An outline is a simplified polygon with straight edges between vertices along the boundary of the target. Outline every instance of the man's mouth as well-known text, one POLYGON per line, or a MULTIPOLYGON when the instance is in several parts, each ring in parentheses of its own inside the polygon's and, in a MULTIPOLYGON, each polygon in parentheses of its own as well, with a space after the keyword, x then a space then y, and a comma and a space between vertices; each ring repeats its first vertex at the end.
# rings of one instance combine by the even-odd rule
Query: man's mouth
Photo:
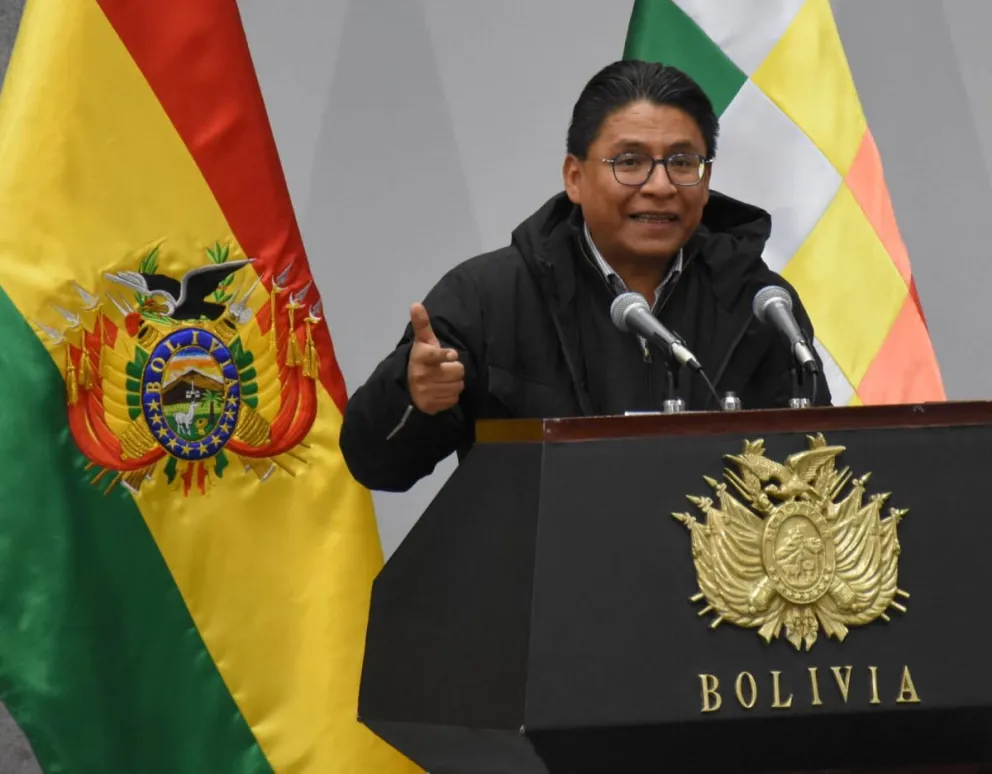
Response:
POLYGON ((634 221, 649 223, 673 223, 679 220, 678 215, 671 213, 636 213, 630 216, 634 221))

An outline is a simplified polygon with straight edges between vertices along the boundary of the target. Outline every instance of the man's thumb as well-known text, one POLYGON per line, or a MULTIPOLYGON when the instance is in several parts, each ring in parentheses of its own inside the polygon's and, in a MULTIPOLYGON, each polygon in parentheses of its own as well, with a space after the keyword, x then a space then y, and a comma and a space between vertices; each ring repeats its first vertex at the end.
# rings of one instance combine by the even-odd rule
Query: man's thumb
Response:
POLYGON ((431 327, 429 316, 424 306, 419 303, 414 303, 411 308, 411 322, 415 340, 425 344, 438 345, 438 341, 431 327))

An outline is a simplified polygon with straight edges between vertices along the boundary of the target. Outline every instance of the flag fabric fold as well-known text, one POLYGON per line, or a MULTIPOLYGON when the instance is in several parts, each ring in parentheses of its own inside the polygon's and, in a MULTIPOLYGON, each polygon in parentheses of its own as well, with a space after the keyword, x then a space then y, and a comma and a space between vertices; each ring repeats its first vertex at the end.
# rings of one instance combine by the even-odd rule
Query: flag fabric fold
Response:
POLYGON ((57 3, 28 0, 0 100, 0 493, 0 695, 24 731, 45 771, 292 772, 411 774, 419 769, 359 724, 357 698, 371 584, 383 561, 370 494, 351 478, 337 445, 346 392, 292 208, 235 0, 67 0, 57 3))
POLYGON ((794 285, 810 315, 835 405, 941 401, 947 398, 885 181, 881 159, 866 120, 828 0, 735 0, 730 4, 707 0, 635 0, 623 57, 662 62, 682 69, 702 85, 720 117, 721 137, 711 187, 770 211, 773 231, 764 255, 766 262, 794 285))

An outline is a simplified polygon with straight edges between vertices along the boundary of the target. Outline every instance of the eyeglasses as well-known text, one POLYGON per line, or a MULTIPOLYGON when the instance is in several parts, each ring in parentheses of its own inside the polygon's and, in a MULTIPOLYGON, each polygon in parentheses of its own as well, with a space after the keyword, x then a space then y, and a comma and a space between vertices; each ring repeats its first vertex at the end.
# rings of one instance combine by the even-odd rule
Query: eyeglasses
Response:
POLYGON ((713 160, 697 154, 678 153, 656 159, 647 154, 631 152, 626 152, 613 157, 601 159, 602 162, 611 164, 615 178, 619 183, 629 186, 641 186, 648 182, 654 172, 657 165, 663 165, 672 184, 682 187, 697 186, 702 180, 706 166, 713 160))

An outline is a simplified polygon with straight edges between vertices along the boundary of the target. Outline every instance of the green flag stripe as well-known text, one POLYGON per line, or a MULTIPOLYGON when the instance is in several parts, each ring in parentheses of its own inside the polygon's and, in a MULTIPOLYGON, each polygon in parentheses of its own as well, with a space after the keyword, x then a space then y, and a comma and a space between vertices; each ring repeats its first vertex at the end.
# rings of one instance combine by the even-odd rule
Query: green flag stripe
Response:
POLYGON ((659 62, 679 68, 699 83, 709 97, 717 114, 721 115, 746 81, 748 76, 735 65, 701 28, 671 0, 636 0, 630 20, 624 51, 624 58, 659 62))
POLYGON ((252 774, 272 771, 210 657, 147 527, 128 493, 119 487, 108 495, 88 483, 85 459, 75 446, 67 427, 64 384, 47 351, 5 294, 0 290, 0 647, 0 696, 27 736, 44 770, 71 774, 213 772, 252 774))

